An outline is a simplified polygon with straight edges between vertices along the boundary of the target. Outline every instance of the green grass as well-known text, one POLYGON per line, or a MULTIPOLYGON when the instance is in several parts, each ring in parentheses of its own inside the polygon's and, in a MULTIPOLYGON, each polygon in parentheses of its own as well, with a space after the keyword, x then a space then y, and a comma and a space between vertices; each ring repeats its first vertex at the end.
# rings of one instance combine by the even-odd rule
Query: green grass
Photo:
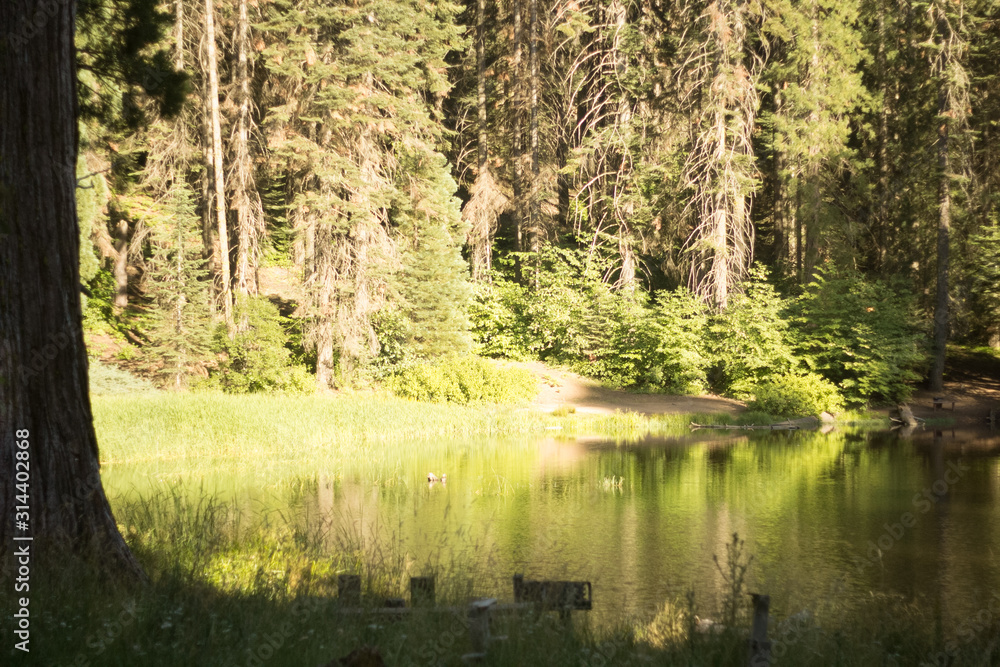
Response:
POLYGON ((519 407, 420 403, 377 394, 356 394, 343 396, 263 394, 233 395, 217 392, 176 393, 159 392, 92 396, 92 403, 102 465, 113 472, 132 470, 164 479, 209 477, 216 472, 257 484, 314 475, 318 470, 330 475, 391 484, 422 460, 441 460, 471 453, 517 456, 536 447, 534 436, 551 435, 570 438, 593 434, 624 442, 650 435, 672 436, 687 433, 692 422, 703 424, 767 424, 781 420, 763 413, 745 413, 735 417, 724 414, 680 414, 647 416, 636 413, 617 413, 609 415, 547 414, 519 407))
MULTIPOLYGON (((396 621, 375 615, 342 615, 335 590, 337 573, 361 573, 364 593, 371 602, 387 596, 406 596, 406 580, 414 572, 392 543, 348 533, 329 535, 322 525, 271 515, 249 515, 242 508, 207 497, 191 500, 167 492, 144 498, 118 499, 115 509, 122 529, 151 579, 145 587, 97 577, 80 564, 34 562, 31 597, 32 641, 30 659, 6 647, 7 664, 195 667, 241 665, 298 666, 324 664, 363 645, 377 646, 388 665, 458 665, 471 648, 464 614, 417 614, 396 621)), ((719 608, 706 607, 692 596, 667 601, 655 617, 623 617, 596 629, 580 611, 568 627, 552 616, 497 618, 492 631, 509 639, 495 645, 486 665, 707 665, 746 666, 746 635, 749 619, 742 579, 725 576, 735 570, 723 553, 719 571, 731 587, 719 608), (695 614, 718 620, 728 617, 735 621, 718 635, 693 632, 695 614)), ((874 593, 868 599, 847 603, 834 594, 803 614, 773 607, 769 632, 779 664, 811 666, 842 665, 998 664, 1000 614, 978 615, 972 625, 941 629, 934 618, 933 605, 874 593), (946 650, 956 656, 948 663, 939 660, 946 650)), ((436 568, 439 604, 463 607, 469 595, 488 595, 510 600, 509 581, 503 590, 481 584, 496 578, 457 561, 436 568)), ((4 596, 0 606, 5 617, 10 619, 12 596, 4 596)), ((746 555, 737 553, 735 563, 752 565, 746 555)))
POLYGON ((149 381, 135 376, 114 366, 103 364, 99 360, 91 358, 89 362, 89 382, 91 395, 131 395, 137 393, 156 392, 157 388, 149 381))
MULTIPOLYGON (((385 474, 416 449, 429 456, 442 451, 453 451, 458 440, 474 440, 480 436, 509 439, 527 434, 600 435, 620 439, 637 438, 649 434, 668 435, 686 433, 691 422, 712 423, 731 419, 724 415, 661 415, 649 417, 632 412, 601 416, 574 414, 555 416, 519 407, 422 403, 374 394, 358 394, 336 397, 317 395, 254 394, 237 396, 216 392, 176 393, 162 392, 150 394, 93 396, 92 402, 102 466, 140 466, 154 470, 184 469, 206 471, 218 466, 237 474, 259 477, 289 476, 319 470, 372 478, 385 474)), ((519 438, 524 447, 530 446, 529 439, 519 438)))

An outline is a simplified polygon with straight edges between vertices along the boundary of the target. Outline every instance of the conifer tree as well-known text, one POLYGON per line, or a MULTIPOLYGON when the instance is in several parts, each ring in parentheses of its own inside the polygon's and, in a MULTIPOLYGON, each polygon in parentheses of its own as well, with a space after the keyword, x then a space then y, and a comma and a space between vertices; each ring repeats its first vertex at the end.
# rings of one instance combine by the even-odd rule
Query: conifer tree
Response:
POLYGON ((400 176, 410 182, 410 187, 400 188, 405 192, 415 187, 421 190, 418 198, 408 197, 401 200, 393 213, 403 248, 399 282, 403 314, 407 321, 409 344, 416 354, 425 358, 469 352, 471 344, 467 309, 471 294, 468 265, 461 256, 461 244, 467 228, 459 212, 459 203, 454 196, 455 183, 447 173, 444 158, 439 156, 431 160, 409 157, 403 161, 400 176))
POLYGON ((194 208, 193 195, 185 185, 177 184, 167 195, 163 203, 152 208, 156 219, 147 222, 152 231, 151 238, 154 253, 148 264, 147 283, 149 296, 153 297, 156 307, 152 318, 154 323, 150 331, 152 343, 149 353, 164 362, 159 372, 168 387, 182 389, 191 375, 195 375, 197 365, 206 361, 209 355, 211 324, 209 305, 208 273, 200 251, 200 222, 194 208))
POLYGON ((943 390, 943 378, 949 329, 950 294, 949 289, 950 254, 952 218, 952 185, 963 169, 961 150, 964 146, 962 134, 966 131, 969 102, 969 79, 967 69, 968 40, 964 3, 960 0, 956 3, 932 0, 926 8, 932 32, 930 42, 931 72, 936 80, 938 96, 936 123, 938 127, 937 149, 938 165, 938 202, 936 291, 934 309, 934 359, 930 381, 932 390, 939 391, 943 390))
POLYGON ((373 355, 377 346, 371 319, 385 301, 388 277, 396 269, 399 254, 393 210, 422 208, 429 188, 419 174, 408 174, 402 165, 412 163, 447 173, 436 147, 441 137, 439 102, 448 89, 445 58, 449 51, 462 45, 454 18, 458 8, 445 2, 432 6, 410 0, 369 0, 356 4, 330 4, 307 0, 284 0, 270 5, 266 28, 272 42, 263 54, 270 74, 269 108, 263 124, 272 150, 283 162, 290 188, 287 204, 298 238, 305 283, 310 294, 307 340, 316 352, 318 385, 325 388, 373 355))
POLYGON ((760 73, 760 61, 746 49, 748 32, 761 12, 761 6, 749 0, 714 0, 708 3, 694 3, 691 9, 694 28, 684 37, 682 51, 685 55, 675 72, 691 117, 693 144, 684 169, 683 184, 691 193, 689 211, 694 220, 693 229, 685 244, 690 256, 691 289, 720 311, 725 309, 730 291, 742 280, 752 261, 754 232, 750 215, 750 201, 755 190, 757 173, 752 140, 758 109, 757 81, 760 73))
POLYGON ((851 114, 866 102, 867 94, 862 84, 860 66, 863 53, 858 24, 859 9, 857 1, 795 0, 774 4, 776 19, 768 24, 774 49, 782 57, 772 59, 764 75, 771 88, 771 109, 761 120, 769 131, 771 152, 777 168, 772 223, 777 260, 786 271, 808 282, 820 256, 837 247, 848 249, 843 199, 839 190, 857 162, 849 145, 851 114))

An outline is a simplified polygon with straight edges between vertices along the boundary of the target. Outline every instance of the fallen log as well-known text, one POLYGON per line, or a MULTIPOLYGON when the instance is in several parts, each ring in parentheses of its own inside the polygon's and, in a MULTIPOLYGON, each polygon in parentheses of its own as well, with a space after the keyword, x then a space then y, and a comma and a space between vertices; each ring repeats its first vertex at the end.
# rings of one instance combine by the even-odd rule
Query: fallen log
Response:
POLYGON ((920 425, 923 420, 916 418, 913 414, 911 409, 905 403, 897 405, 898 417, 891 417, 890 419, 894 424, 913 429, 920 425))
POLYGON ((704 424, 698 424, 692 421, 689 427, 693 430, 698 429, 739 430, 798 430, 806 428, 815 428, 820 424, 818 419, 810 417, 795 419, 771 424, 757 425, 704 424))

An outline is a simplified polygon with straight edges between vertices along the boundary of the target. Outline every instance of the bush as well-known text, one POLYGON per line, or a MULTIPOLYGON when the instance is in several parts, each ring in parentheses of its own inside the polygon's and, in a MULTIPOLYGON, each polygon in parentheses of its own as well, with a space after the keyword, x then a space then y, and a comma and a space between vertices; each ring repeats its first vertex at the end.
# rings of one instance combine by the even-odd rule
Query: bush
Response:
POLYGON ((419 362, 402 369, 387 379, 385 386, 398 396, 420 401, 466 403, 478 402, 507 404, 520 402, 532 398, 537 392, 537 384, 534 376, 528 370, 501 366, 480 357, 465 356, 444 358, 431 362, 419 362))
POLYGON ((491 357, 522 360, 536 356, 541 346, 531 332, 530 319, 527 313, 529 306, 529 293, 526 288, 498 274, 493 275, 491 282, 474 285, 474 297, 470 303, 469 312, 472 334, 478 346, 478 354, 491 357))
MULTIPOLYGON (((548 246, 541 251, 537 268, 531 268, 538 288, 529 289, 496 273, 490 284, 479 286, 471 316, 481 355, 518 359, 533 358, 567 364, 582 373, 616 387, 637 387, 686 393, 703 391, 706 385, 706 361, 701 340, 705 321, 705 309, 699 300, 685 290, 663 294, 654 304, 641 289, 616 291, 602 280, 602 267, 588 262, 583 252, 548 246)), ((526 256, 525 263, 537 260, 526 256)))
POLYGON ((926 369, 927 357, 924 334, 914 315, 917 308, 912 294, 879 281, 869 282, 857 273, 840 271, 828 264, 815 277, 793 307, 795 330, 795 348, 809 369, 820 374, 837 385, 849 403, 862 404, 872 399, 894 402, 905 400, 912 390, 907 383, 919 380, 926 369))
POLYGON ((594 358, 586 360, 577 365, 580 371, 618 387, 637 387, 681 393, 700 393, 707 385, 706 370, 709 362, 704 355, 702 339, 707 316, 704 306, 698 298, 685 289, 662 293, 655 304, 649 305, 644 294, 640 292, 611 295, 604 312, 604 337, 599 340, 594 358))
POLYGON ((711 360, 709 379, 713 390, 717 393, 744 399, 752 396, 754 388, 772 377, 786 374, 798 365, 792 350, 788 323, 783 312, 787 303, 767 281, 766 272, 757 265, 750 272, 750 278, 743 285, 743 292, 732 296, 725 311, 711 318, 707 327, 707 354, 711 360))
POLYGON ((754 392, 754 399, 748 403, 748 410, 767 413, 779 417, 817 416, 823 412, 837 413, 844 409, 844 401, 837 387, 818 374, 812 373, 799 374, 791 373, 770 379, 757 387, 754 392))
POLYGON ((305 367, 293 363, 290 350, 284 346, 288 337, 282 327, 283 319, 275 305, 263 298, 249 297, 238 302, 234 315, 238 331, 231 340, 222 328, 216 338, 216 347, 227 355, 227 359, 221 366, 220 373, 212 378, 208 384, 215 384, 227 392, 242 393, 279 390, 292 391, 312 391, 316 383, 305 367))

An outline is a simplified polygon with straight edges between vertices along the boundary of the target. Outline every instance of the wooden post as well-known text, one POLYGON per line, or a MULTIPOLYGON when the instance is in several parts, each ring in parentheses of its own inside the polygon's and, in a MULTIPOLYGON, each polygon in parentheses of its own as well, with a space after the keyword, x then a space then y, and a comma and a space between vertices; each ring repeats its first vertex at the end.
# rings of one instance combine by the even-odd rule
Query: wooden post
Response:
POLYGON ((433 606, 435 602, 435 579, 432 575, 422 577, 410 577, 410 593, 412 606, 433 606))
POLYGON ((338 596, 341 603, 347 605, 352 605, 356 606, 360 605, 361 595, 361 579, 360 575, 344 574, 338 575, 338 596))
POLYGON ((771 643, 767 638, 767 631, 770 599, 768 595, 755 594, 751 594, 753 609, 753 616, 751 632, 749 640, 749 667, 763 667, 770 664, 770 655, 771 643))
POLYGON ((469 607, 468 614, 470 641, 473 652, 462 656, 463 662, 475 662, 486 658, 490 642, 490 609, 498 601, 494 598, 473 601, 469 607))

